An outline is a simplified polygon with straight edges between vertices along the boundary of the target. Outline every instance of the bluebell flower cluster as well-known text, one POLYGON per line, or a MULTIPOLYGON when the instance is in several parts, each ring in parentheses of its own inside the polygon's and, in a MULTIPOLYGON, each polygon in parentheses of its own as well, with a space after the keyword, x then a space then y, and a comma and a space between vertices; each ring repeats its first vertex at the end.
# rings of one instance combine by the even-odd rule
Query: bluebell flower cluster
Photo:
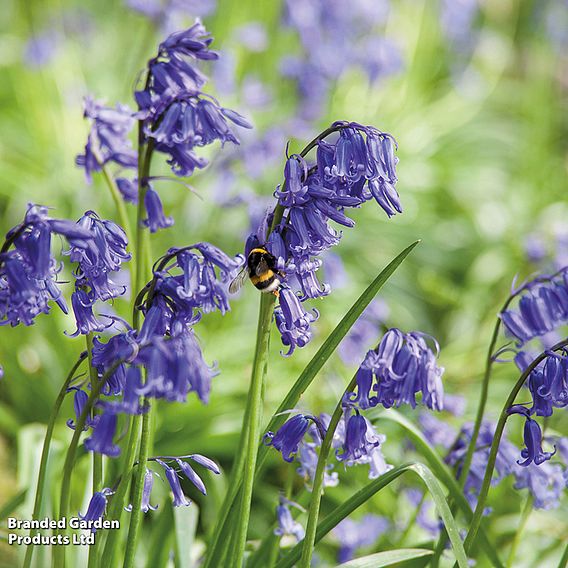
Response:
MULTIPOLYGON (((380 404, 387 408, 408 404, 414 408, 416 404, 416 393, 422 393, 422 404, 433 410, 443 410, 443 387, 441 379, 444 369, 437 365, 437 356, 427 345, 424 334, 417 332, 403 333, 395 327, 386 332, 377 348, 368 352, 357 373, 357 393, 351 393, 350 400, 363 410, 380 404)), ((436 343, 436 352, 440 351, 436 343)))
POLYGON ((71 221, 50 218, 46 207, 31 204, 28 209, 23 222, 7 232, 5 243, 0 253, 0 325, 32 325, 37 314, 50 312, 49 302, 54 301, 64 313, 69 312, 56 278, 62 267, 51 254, 52 234, 60 235, 66 238, 71 247, 84 250, 91 246, 93 235, 85 228, 71 221))
POLYGON ((337 557, 338 564, 342 564, 354 558, 357 552, 361 549, 375 544, 380 537, 390 528, 390 524, 388 520, 381 516, 373 514, 366 514, 358 521, 347 518, 342 521, 333 529, 332 533, 338 541, 340 546, 337 557))
POLYGON ((115 298, 125 293, 127 288, 115 284, 111 278, 112 273, 120 270, 123 262, 130 260, 131 256, 127 251, 128 242, 124 230, 112 221, 100 219, 97 214, 92 211, 87 211, 77 224, 91 235, 91 239, 84 242, 72 244, 67 254, 72 262, 78 263, 74 272, 75 278, 75 290, 72 295, 71 302, 77 325, 77 331, 72 335, 85 334, 102 331, 106 327, 103 323, 97 320, 93 313, 93 305, 99 300, 104 302, 115 298))
POLYGON ((238 144, 238 140, 230 127, 229 122, 245 128, 252 128, 246 119, 234 111, 221 107, 215 99, 201 91, 207 79, 192 62, 196 60, 213 60, 218 58, 218 54, 208 48, 213 40, 199 20, 189 29, 172 34, 160 44, 157 56, 149 61, 145 87, 135 93, 139 109, 138 118, 143 120, 145 137, 152 140, 156 150, 169 155, 168 163, 177 176, 190 176, 196 168, 203 168, 207 163, 206 159, 195 154, 194 148, 207 145, 217 140, 223 143, 228 141, 238 144))
POLYGON ((276 258, 277 268, 285 277, 287 286, 275 311, 275 320, 281 333, 283 344, 288 347, 287 355, 292 354, 295 348, 305 346, 311 337, 310 325, 317 317, 317 313, 310 314, 298 303, 328 295, 330 291, 329 285, 320 283, 315 273, 322 266, 321 254, 340 242, 341 234, 330 223, 336 223, 345 227, 353 227, 355 222, 346 215, 346 208, 356 208, 374 198, 389 217, 402 211, 399 197, 395 188, 397 159, 395 155, 396 143, 391 136, 372 127, 350 122, 335 122, 328 131, 339 133, 334 143, 318 138, 315 164, 309 164, 301 155, 292 155, 287 159, 284 170, 284 183, 276 189, 275 195, 283 212, 282 219, 268 235, 268 223, 272 218, 265 218, 256 232, 247 241, 245 253, 261 244, 276 258))
MULTIPOLYGON (((189 506, 191 502, 184 493, 180 482, 180 473, 192 483, 196 489, 204 495, 208 494, 204 482, 191 466, 187 460, 191 460, 195 463, 216 474, 220 474, 219 468, 215 462, 209 458, 200 454, 191 454, 186 456, 174 457, 169 456, 161 457, 154 457, 149 460, 159 464, 163 469, 165 476, 173 495, 173 507, 185 506, 189 506), (176 465, 169 465, 173 462, 176 465)), ((142 502, 142 510, 146 513, 148 508, 152 508, 149 504, 151 490, 153 481, 149 481, 153 473, 147 471, 146 474, 144 489, 145 493, 142 502)))
POLYGON ((87 181, 91 183, 93 173, 101 171, 102 167, 110 163, 127 170, 136 170, 138 163, 137 153, 129 139, 129 135, 135 123, 134 113, 127 105, 117 104, 115 108, 106 106, 101 102, 87 96, 84 100, 84 117, 92 122, 84 152, 76 157, 76 164, 84 169, 87 181))
POLYGON ((517 308, 510 308, 503 311, 500 316, 508 334, 515 338, 519 347, 534 338, 543 336, 568 322, 568 273, 565 269, 551 277, 539 277, 525 284, 513 293, 521 296, 517 308))
MULTIPOLYGON (((224 314, 230 309, 228 298, 228 284, 243 262, 241 257, 231 258, 210 243, 201 242, 181 249, 172 249, 156 264, 152 281, 147 285, 139 299, 138 309, 146 316, 139 332, 126 325, 126 330, 113 336, 105 343, 95 336, 92 357, 92 362, 101 378, 108 374, 102 392, 107 397, 97 404, 101 410, 87 425, 92 428, 92 433, 85 443, 86 449, 113 457, 119 454, 119 447, 114 443, 118 414, 137 414, 145 411, 145 406, 140 403, 140 397, 163 399, 172 402, 185 402, 189 393, 193 391, 204 404, 208 402, 212 379, 219 371, 206 363, 194 329, 203 314, 218 311, 224 314), (143 381, 141 369, 145 370, 143 381)), ((75 411, 79 414, 86 402, 86 392, 74 395, 83 406, 75 411)))

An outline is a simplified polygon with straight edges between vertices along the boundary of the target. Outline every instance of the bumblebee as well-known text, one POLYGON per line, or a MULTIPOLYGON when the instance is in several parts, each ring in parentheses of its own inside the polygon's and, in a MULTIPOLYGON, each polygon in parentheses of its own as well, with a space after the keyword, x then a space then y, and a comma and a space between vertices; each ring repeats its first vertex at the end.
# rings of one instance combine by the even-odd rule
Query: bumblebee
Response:
POLYGON ((279 295, 281 273, 276 268, 276 258, 264 248, 259 247, 251 250, 248 256, 246 264, 241 270, 231 283, 229 287, 229 292, 233 294, 239 290, 248 276, 255 287, 263 293, 272 293, 277 296, 279 295))

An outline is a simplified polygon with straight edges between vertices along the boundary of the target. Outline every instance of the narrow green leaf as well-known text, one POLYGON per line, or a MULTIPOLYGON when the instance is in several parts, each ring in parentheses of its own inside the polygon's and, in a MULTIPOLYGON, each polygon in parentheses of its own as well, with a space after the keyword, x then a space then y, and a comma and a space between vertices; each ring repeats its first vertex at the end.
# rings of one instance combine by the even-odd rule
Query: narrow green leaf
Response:
MULTIPOLYGON (((421 242, 418 240, 411 244, 386 266, 369 286, 362 293, 313 357, 290 390, 272 417, 269 423, 263 431, 275 430, 281 426, 286 418, 279 415, 282 411, 295 407, 301 396, 313 381, 325 363, 329 358, 357 320, 379 291, 409 254, 421 242)), ((230 533, 233 527, 227 523, 239 492, 242 481, 241 471, 231 486, 218 516, 218 523, 209 548, 204 568, 212 568, 218 565, 224 547, 228 545, 230 533)), ((257 477, 262 469, 268 454, 268 447, 260 443, 257 458, 257 477)))
POLYGON ((417 549, 400 549, 381 552, 358 558, 347 562, 337 566, 337 568, 381 568, 395 565, 401 562, 433 555, 433 550, 415 548, 417 549))
MULTIPOLYGON (((345 518, 360 506, 369 500, 377 493, 404 473, 410 471, 419 476, 425 484, 433 499, 448 533, 459 568, 467 568, 468 564, 462 541, 459 536, 459 531, 445 498, 442 488, 433 474, 425 465, 418 463, 409 463, 397 467, 387 472, 367 485, 346 501, 335 509, 324 519, 318 525, 315 542, 317 543, 345 518)), ((277 563, 276 568, 290 568, 297 562, 301 555, 302 543, 300 542, 283 558, 277 563)))
MULTIPOLYGON (((386 419, 395 422, 404 428, 417 450, 424 458, 436 476, 447 489, 453 499, 469 523, 473 517, 473 512, 459 485, 452 472, 436 451, 432 447, 415 425, 400 413, 392 408, 386 411, 376 409, 370 411, 367 416, 372 421, 379 419, 386 419)), ((490 542, 485 531, 482 526, 480 530, 481 548, 495 568, 505 568, 495 549, 490 542)))
POLYGON ((174 515, 175 535, 175 548, 176 568, 193 568, 195 565, 196 556, 193 549, 199 514, 199 510, 196 504, 192 503, 190 507, 174 507, 173 511, 174 515))
POLYGON ((9 501, 4 504, 0 510, 0 521, 5 519, 15 511, 18 507, 24 503, 26 499, 27 489, 24 489, 12 497, 9 501))

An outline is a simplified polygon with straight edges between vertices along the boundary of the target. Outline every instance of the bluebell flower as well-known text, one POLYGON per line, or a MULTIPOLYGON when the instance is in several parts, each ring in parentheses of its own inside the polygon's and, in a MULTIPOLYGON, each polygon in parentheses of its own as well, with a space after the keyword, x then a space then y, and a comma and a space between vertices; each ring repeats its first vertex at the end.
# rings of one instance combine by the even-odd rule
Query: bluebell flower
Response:
POLYGON ((137 169, 137 154, 128 137, 135 123, 134 112, 125 105, 118 105, 114 108, 105 106, 100 101, 96 101, 90 97, 85 97, 84 102, 84 117, 91 121, 91 126, 84 152, 76 157, 76 164, 84 169, 88 183, 92 182, 92 173, 101 171, 102 167, 109 163, 114 163, 122 168, 137 169))
POLYGON ((137 204, 138 200, 138 178, 131 179, 122 177, 117 177, 115 180, 117 187, 125 201, 133 204, 137 204))
POLYGON ((290 507, 294 507, 305 513, 304 509, 297 504, 281 496, 276 510, 276 514, 278 526, 274 531, 274 534, 278 536, 290 536, 294 538, 296 542, 300 542, 305 537, 305 530, 301 524, 293 519, 290 507))
POLYGON ((381 516, 373 514, 367 514, 358 521, 347 518, 343 520, 334 528, 332 532, 339 542, 340 546, 337 557, 337 562, 341 564, 353 559, 359 549, 370 546, 376 543, 380 536, 386 532, 390 527, 390 522, 385 518, 381 516))
POLYGON ((144 225, 148 227, 151 233, 155 233, 160 229, 168 228, 174 224, 173 218, 164 214, 162 202, 157 192, 153 188, 149 187, 146 192, 144 199, 144 205, 146 210, 147 218, 143 220, 144 225))
POLYGON ((443 410, 443 387, 441 379, 444 369, 437 365, 436 356, 428 346, 422 333, 418 332, 403 333, 394 327, 386 332, 377 348, 368 352, 362 364, 358 378, 361 388, 356 395, 352 393, 351 398, 362 402, 365 407, 381 404, 387 408, 409 403, 414 409, 416 405, 416 393, 422 393, 422 403, 433 410, 443 410), (378 394, 370 398, 369 371, 376 381, 371 388, 378 394))
POLYGON ((375 433, 367 419, 356 410, 354 414, 350 415, 346 420, 345 435, 341 451, 336 451, 336 456, 338 460, 345 461, 348 465, 359 462, 362 458, 366 459, 375 448, 379 446, 385 438, 375 433))
POLYGON ((111 409, 106 407, 98 419, 97 423, 90 437, 85 440, 85 448, 89 451, 100 453, 112 457, 117 457, 120 453, 120 448, 112 442, 116 432, 117 422, 117 414, 111 409))
POLYGON ((286 354, 287 356, 292 354, 296 347, 303 347, 311 340, 311 334, 310 325, 320 316, 315 308, 311 313, 305 311, 298 297, 290 288, 285 287, 280 290, 279 301, 279 305, 274 312, 276 323, 281 335, 282 343, 289 348, 286 354))
POLYGON ((53 29, 47 29, 31 36, 26 43, 24 48, 23 59, 27 66, 31 68, 38 69, 51 63, 61 45, 63 39, 59 33, 53 29))
POLYGON ((564 271, 553 277, 540 277, 524 285, 515 292, 521 296, 517 308, 509 308, 500 313, 500 317, 508 334, 516 338, 519 347, 536 337, 540 337, 552 331, 558 327, 568 322, 568 273, 564 271))
POLYGON ((310 427, 310 422, 314 423, 317 427, 322 440, 325 435, 325 430, 321 420, 312 415, 297 414, 284 423, 276 433, 271 432, 267 432, 264 437, 265 444, 273 446, 277 450, 281 452, 284 460, 288 462, 293 462, 293 455, 297 453, 301 442, 310 427))
MULTIPOLYGON (((89 503, 87 511, 83 516, 79 511, 78 515, 81 520, 88 521, 95 521, 101 519, 105 514, 108 497, 114 493, 110 488, 104 488, 102 491, 94 493, 89 503)), ((96 528, 92 526, 91 531, 96 533, 96 528)))
POLYGON ((166 477, 172 491, 173 497, 173 507, 185 506, 189 506, 191 502, 182 491, 178 475, 175 469, 171 467, 163 461, 159 459, 155 459, 156 462, 163 467, 166 477))
POLYGON ((96 318, 93 312, 93 306, 94 300, 89 298, 88 294, 83 289, 79 289, 72 293, 71 302, 77 325, 77 330, 69 336, 74 337, 80 334, 86 335, 90 333, 103 331, 107 326, 96 318))
MULTIPOLYGON (((146 514, 149 510, 155 510, 159 507, 150 505, 151 492, 153 487, 154 479, 154 472, 146 467, 146 471, 144 477, 143 490, 140 509, 146 514)), ((130 504, 124 509, 130 512, 132 511, 132 504, 130 504)))
MULTIPOLYGON (((88 400, 88 395, 82 388, 76 387, 69 387, 66 392, 74 392, 74 412, 78 421, 88 400)), ((99 416, 94 416, 88 415, 83 430, 96 426, 99 416)), ((66 423, 68 427, 74 430, 75 428, 75 421, 69 419, 66 423)))
POLYGON ((520 414, 525 417, 524 433, 523 436, 526 447, 521 452, 521 456, 525 461, 518 460, 517 463, 522 466, 527 466, 533 462, 538 465, 550 459, 556 452, 556 448, 551 452, 545 452, 542 448, 542 431, 538 423, 530 417, 530 411, 525 407, 521 405, 515 405, 508 410, 508 414, 520 414))

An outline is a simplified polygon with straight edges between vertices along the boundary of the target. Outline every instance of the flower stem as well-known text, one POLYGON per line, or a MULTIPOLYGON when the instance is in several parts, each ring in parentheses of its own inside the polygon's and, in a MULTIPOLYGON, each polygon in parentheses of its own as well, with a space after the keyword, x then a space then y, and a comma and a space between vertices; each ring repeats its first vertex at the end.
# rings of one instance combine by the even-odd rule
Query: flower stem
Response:
POLYGON ((323 490, 324 477, 327 460, 332 443, 334 434, 343 412, 342 403, 345 393, 353 391, 356 385, 356 374, 346 388, 336 407, 332 416, 320 449, 316 470, 314 477, 305 536, 303 541, 301 557, 299 565, 300 568, 310 568, 316 538, 317 524, 323 490))
MULTIPOLYGON (((40 515, 43 498, 45 481, 47 470, 48 457, 56 419, 67 392, 69 385, 78 369, 82 363, 87 357, 87 352, 82 352, 78 359, 68 374, 60 390, 55 402, 48 422, 41 455, 32 519, 37 521, 40 515)), ((23 568, 30 568, 33 553, 33 544, 29 544, 26 551, 23 568)), ((30 529, 30 538, 39 532, 37 529, 30 529)))
POLYGON ((262 411, 264 384, 267 372, 271 324, 275 296, 271 294, 261 294, 256 344, 249 395, 250 410, 248 440, 246 446, 246 455, 244 465, 242 493, 240 508, 239 523, 237 528, 235 546, 233 557, 235 567, 241 567, 243 563, 250 513, 260 431, 260 424, 262 411))
MULTIPOLYGON (((101 490, 102 488, 103 466, 103 455, 97 452, 92 452, 93 466, 92 485, 93 494, 101 490)), ((90 381, 92 386, 98 379, 97 369, 92 364, 93 338, 93 334, 92 332, 85 335, 88 358, 90 381)), ((95 566, 96 558, 94 546, 90 546, 88 556, 88 568, 92 568, 95 566)))
POLYGON ((513 404, 520 390, 525 383, 531 372, 537 367, 539 363, 547 358, 550 351, 557 351, 568 345, 568 338, 555 345, 550 349, 542 353, 532 361, 522 374, 513 388, 508 397, 501 412, 496 428, 493 439, 482 485, 480 490, 476 507, 464 544, 466 552, 469 552, 474 544, 481 522, 491 482, 500 442, 506 422, 509 416, 508 410, 513 404))
POLYGON ((565 568, 568 564, 568 542, 558 565, 558 568, 565 568))
MULTIPOLYGON (((108 379, 115 371, 122 361, 116 361, 100 379, 91 384, 91 392, 80 416, 76 423, 74 433, 66 455, 63 471, 61 490, 59 513, 58 518, 67 518, 70 505, 70 494, 71 476, 75 460, 76 452, 87 418, 100 394, 101 389, 108 379)), ((63 568, 65 565, 65 546, 61 545, 54 546, 53 559, 53 566, 56 568, 63 568)), ((61 531, 59 529, 56 534, 61 534, 65 536, 66 528, 61 531)))
POLYGON ((506 568, 513 568, 516 555, 524 530, 525 529, 530 515, 533 509, 533 496, 529 493, 523 509, 519 523, 508 557, 506 564, 506 568))
POLYGON ((153 407, 146 399, 146 404, 149 408, 144 414, 142 420, 142 429, 138 464, 133 481, 134 485, 134 493, 132 501, 132 509, 124 562, 124 568, 132 568, 134 565, 137 542, 142 518, 141 502, 142 498, 146 465, 149 453, 150 441, 150 426, 153 407))
MULTIPOLYGON (((124 499, 126 494, 131 477, 130 472, 133 466, 134 460, 138 446, 142 416, 138 414, 131 417, 130 426, 130 435, 126 451, 126 455, 124 461, 123 473, 120 478, 115 494, 111 498, 111 506, 106 519, 113 520, 120 520, 123 510, 124 499)), ((104 550, 101 557, 100 566, 112 566, 117 542, 121 531, 116 530, 108 531, 104 550)), ((98 548, 100 540, 96 539, 95 552, 98 552, 98 548)))

